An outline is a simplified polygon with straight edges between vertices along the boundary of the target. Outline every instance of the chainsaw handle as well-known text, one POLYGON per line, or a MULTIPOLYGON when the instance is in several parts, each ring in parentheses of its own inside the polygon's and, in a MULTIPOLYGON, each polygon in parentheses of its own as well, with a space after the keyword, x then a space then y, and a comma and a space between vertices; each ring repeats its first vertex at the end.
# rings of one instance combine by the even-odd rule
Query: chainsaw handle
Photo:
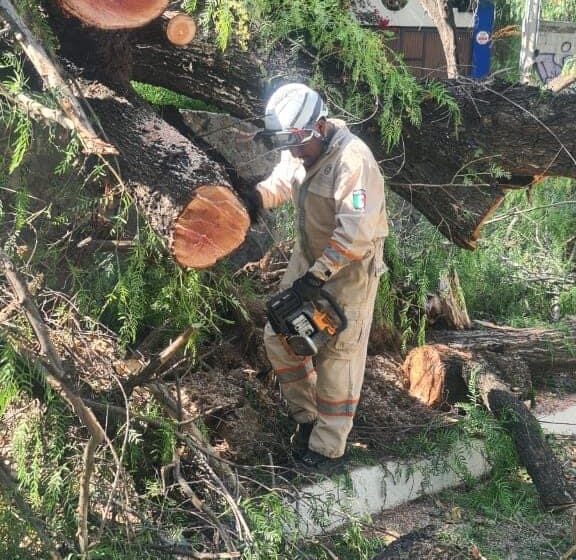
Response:
POLYGON ((321 288, 319 297, 316 299, 324 299, 331 305, 341 322, 340 326, 336 332, 337 334, 341 332, 346 328, 348 323, 347 318, 343 310, 340 306, 335 300, 330 293, 321 288))

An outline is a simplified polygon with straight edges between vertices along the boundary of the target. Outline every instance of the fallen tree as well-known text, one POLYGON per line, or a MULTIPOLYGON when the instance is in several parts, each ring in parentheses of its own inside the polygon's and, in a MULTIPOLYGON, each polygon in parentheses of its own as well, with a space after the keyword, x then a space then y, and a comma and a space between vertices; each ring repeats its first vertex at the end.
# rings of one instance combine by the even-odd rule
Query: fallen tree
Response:
POLYGON ((576 322, 571 321, 565 330, 486 328, 470 331, 444 332, 436 337, 441 343, 435 342, 410 350, 403 365, 409 393, 421 402, 434 407, 465 400, 469 390, 478 395, 479 400, 499 419, 512 436, 520 460, 532 478, 544 507, 555 508, 574 503, 560 466, 542 433, 538 422, 522 400, 530 396, 532 388, 532 372, 536 375, 576 371, 576 356, 572 350, 576 334, 576 322))
MULTIPOLYGON (((508 189, 528 187, 544 176, 576 177, 576 135, 571 115, 576 105, 576 95, 570 93, 561 95, 545 94, 538 88, 497 82, 475 82, 463 78, 444 83, 460 108, 461 122, 456 126, 448 111, 440 108, 431 100, 423 102, 423 122, 419 127, 405 126, 401 153, 387 154, 374 118, 354 128, 375 153, 388 177, 390 187, 413 205, 451 241, 468 249, 474 249, 483 224, 502 201, 508 189)), ((263 113, 263 103, 275 83, 270 77, 275 74, 287 79, 308 79, 312 72, 313 58, 300 55, 295 61, 281 48, 264 54, 256 49, 248 51, 232 48, 224 54, 214 45, 198 40, 177 52, 165 46, 159 25, 153 24, 134 33, 133 74, 137 80, 161 86, 205 101, 237 117, 258 122, 263 113)), ((331 71, 327 68, 333 87, 344 86, 331 71)))

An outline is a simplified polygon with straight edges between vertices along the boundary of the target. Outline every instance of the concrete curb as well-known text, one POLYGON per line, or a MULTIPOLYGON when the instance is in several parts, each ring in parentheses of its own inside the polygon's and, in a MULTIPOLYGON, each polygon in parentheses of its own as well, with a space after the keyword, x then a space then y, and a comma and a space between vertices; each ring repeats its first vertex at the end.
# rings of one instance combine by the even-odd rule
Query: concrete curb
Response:
POLYGON ((348 472, 302 488, 298 499, 292 503, 298 519, 298 528, 302 535, 312 536, 332 531, 353 518, 377 513, 415 499, 425 494, 429 495, 462 484, 466 477, 472 476, 477 478, 489 473, 490 467, 484 455, 484 444, 479 440, 475 440, 469 445, 459 444, 446 456, 414 461, 389 461, 381 465, 356 467, 348 472))
MULTIPOLYGON (((389 461, 381 465, 354 467, 348 472, 302 488, 298 499, 291 504, 297 515, 299 529, 304 535, 313 536, 333 531, 353 518, 375 514, 413 500, 423 495, 429 495, 461 485, 467 477, 478 478, 490 472, 490 466, 485 456, 485 446, 481 440, 474 440, 468 445, 460 443, 447 455, 414 461, 389 461)), ((551 414, 538 417, 544 431, 548 433, 576 435, 576 395, 567 395, 564 406, 551 414)))

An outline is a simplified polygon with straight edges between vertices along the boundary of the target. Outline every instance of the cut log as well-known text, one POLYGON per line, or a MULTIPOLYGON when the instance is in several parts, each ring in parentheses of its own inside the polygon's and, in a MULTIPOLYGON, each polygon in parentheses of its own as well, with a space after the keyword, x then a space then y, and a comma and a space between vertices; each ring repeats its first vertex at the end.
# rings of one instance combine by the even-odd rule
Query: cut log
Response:
MULTIPOLYGON (((538 422, 525 405, 503 380, 504 375, 511 375, 503 367, 502 357, 490 352, 479 353, 458 351, 442 345, 428 345, 411 350, 403 366, 408 378, 409 393, 424 403, 434 405, 449 398, 447 388, 459 377, 464 386, 473 386, 483 404, 487 407, 509 432, 514 442, 521 465, 525 466, 534 483, 543 505, 548 508, 559 508, 575 502, 569 491, 560 466, 543 435, 538 422)), ((516 374, 528 378, 527 366, 517 359, 505 362, 504 367, 516 367, 516 374)))
POLYGON ((166 37, 171 44, 178 47, 185 47, 193 40, 196 34, 196 23, 192 17, 184 13, 172 12, 164 13, 163 19, 165 22, 165 29, 166 37))
POLYGON ((446 404, 452 404, 466 400, 468 393, 466 384, 462 376, 461 365, 462 361, 466 359, 466 354, 445 346, 437 345, 433 346, 425 345, 410 351, 402 365, 405 378, 405 385, 412 397, 433 408, 441 408, 446 404))
POLYGON ((128 29, 141 27, 160 16, 167 7, 169 0, 58 0, 59 5, 67 12, 87 24, 102 29, 128 29))
POLYGON ((63 59, 71 61, 72 71, 82 68, 92 79, 78 78, 78 85, 108 137, 118 149, 121 155, 119 159, 120 177, 148 223, 162 239, 177 263, 183 267, 200 268, 210 267, 242 244, 248 232, 250 221, 247 211, 235 194, 225 169, 216 161, 209 158, 202 149, 171 126, 134 93, 130 84, 130 64, 129 33, 82 29, 79 24, 62 25, 56 14, 51 14, 54 29, 58 31, 62 45, 61 52, 63 59))
POLYGON ((177 263, 184 267, 207 268, 230 253, 244 241, 250 224, 248 213, 235 194, 223 169, 202 151, 168 124, 135 95, 128 92, 123 95, 100 83, 80 81, 83 93, 99 119, 108 136, 121 153, 120 170, 123 182, 148 222, 164 241, 177 263))

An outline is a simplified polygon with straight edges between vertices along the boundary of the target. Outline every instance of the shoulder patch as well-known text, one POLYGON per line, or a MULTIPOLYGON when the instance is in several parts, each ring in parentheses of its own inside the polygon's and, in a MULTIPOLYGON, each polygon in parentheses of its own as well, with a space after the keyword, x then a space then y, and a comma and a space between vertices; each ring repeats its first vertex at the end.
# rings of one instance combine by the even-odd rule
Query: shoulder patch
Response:
POLYGON ((357 211, 364 211, 366 207, 367 194, 365 189, 355 189, 352 194, 352 201, 353 209, 357 211))

